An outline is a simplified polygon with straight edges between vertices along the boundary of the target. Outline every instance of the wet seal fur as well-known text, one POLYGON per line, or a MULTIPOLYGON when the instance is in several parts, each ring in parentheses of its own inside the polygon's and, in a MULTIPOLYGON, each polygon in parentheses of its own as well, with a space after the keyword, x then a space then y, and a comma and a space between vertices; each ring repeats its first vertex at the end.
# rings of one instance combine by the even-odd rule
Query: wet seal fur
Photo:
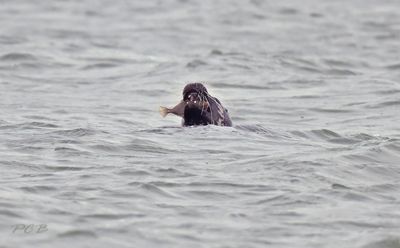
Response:
POLYGON ((183 118, 182 122, 182 126, 208 125, 210 124, 214 125, 223 126, 232 126, 232 122, 229 116, 228 111, 221 103, 217 98, 211 96, 208 92, 205 86, 201 83, 190 83, 185 86, 183 90, 183 98, 176 106, 171 109, 164 107, 160 107, 160 114, 164 117, 170 113, 174 114, 183 118))

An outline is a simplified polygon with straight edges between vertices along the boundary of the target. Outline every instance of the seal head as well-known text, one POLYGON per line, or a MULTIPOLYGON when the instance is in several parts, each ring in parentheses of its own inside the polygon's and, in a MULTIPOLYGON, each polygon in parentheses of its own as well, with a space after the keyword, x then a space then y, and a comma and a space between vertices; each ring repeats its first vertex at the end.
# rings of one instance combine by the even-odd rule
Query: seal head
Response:
POLYGON ((185 103, 183 114, 183 119, 182 126, 206 125, 211 124, 222 126, 233 126, 229 116, 227 109, 224 108, 221 103, 217 98, 211 96, 204 85, 200 83, 190 83, 185 86, 183 90, 183 100, 181 101, 185 103))

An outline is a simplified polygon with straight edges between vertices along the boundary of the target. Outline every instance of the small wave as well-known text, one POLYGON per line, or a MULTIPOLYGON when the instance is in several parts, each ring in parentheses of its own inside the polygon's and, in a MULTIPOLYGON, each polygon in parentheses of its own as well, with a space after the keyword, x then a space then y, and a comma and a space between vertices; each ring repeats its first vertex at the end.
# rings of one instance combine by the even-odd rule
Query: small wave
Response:
POLYGON ((351 188, 346 186, 342 184, 335 183, 331 185, 332 190, 333 189, 344 190, 351 189, 351 188))
POLYGON ((210 55, 215 55, 219 56, 225 54, 223 52, 217 49, 213 49, 212 51, 211 49, 210 55))
POLYGON ((83 67, 82 70, 86 70, 99 69, 104 69, 117 67, 118 65, 114 63, 108 63, 102 62, 104 63, 97 63, 89 65, 83 67))
POLYGON ((320 130, 302 131, 292 131, 291 134, 300 137, 313 140, 322 140, 333 143, 342 144, 349 144, 347 145, 356 144, 364 144, 366 141, 368 145, 368 142, 378 142, 386 139, 386 138, 374 136, 367 134, 363 133, 344 135, 335 132, 328 129, 318 129, 320 130))
POLYGON ((393 140, 392 142, 384 146, 384 148, 389 150, 400 154, 400 143, 398 142, 395 141, 397 140, 393 140))
POLYGON ((77 141, 79 140, 67 139, 62 139, 57 141, 62 144, 80 144, 83 142, 77 141))
POLYGON ((374 199, 368 196, 369 195, 364 193, 358 192, 346 192, 342 197, 345 199, 352 201, 370 202, 374 202, 374 199))
POLYGON ((399 34, 394 32, 393 33, 389 33, 381 34, 374 35, 374 38, 379 41, 397 41, 399 38, 399 34))
POLYGON ((37 59, 34 55, 27 53, 9 53, 0 57, 0 60, 5 61, 36 61, 37 59))
POLYGON ((390 237, 377 241, 372 242, 361 247, 364 248, 400 248, 400 238, 398 237, 390 237))
POLYGON ((325 139, 328 138, 336 138, 341 137, 340 135, 330 130, 326 129, 322 129, 318 130, 312 130, 311 133, 316 135, 317 136, 325 139))
POLYGON ((334 66, 339 67, 337 66, 344 67, 348 67, 353 66, 353 65, 347 62, 341 60, 329 59, 324 59, 323 62, 329 66, 334 66))
POLYGON ((177 133, 178 131, 182 131, 184 129, 180 126, 164 126, 162 127, 157 128, 143 129, 139 130, 139 132, 148 133, 150 133, 155 134, 153 133, 160 134, 166 134, 171 135, 177 133))
POLYGON ((374 140, 378 139, 380 137, 370 135, 365 133, 361 133, 353 135, 353 137, 361 141, 365 141, 374 140))
POLYGON ((51 166, 47 165, 43 167, 45 168, 43 169, 46 169, 54 171, 79 171, 84 170, 87 168, 81 167, 65 166, 51 166))
MULTIPOLYGON (((9 210, 5 209, 1 209, 3 210, 0 210, 0 216, 2 215, 8 217, 22 218, 23 217, 14 211, 9 210)), ((15 207, 14 205, 13 207, 15 207)))
POLYGON ((53 149, 55 150, 53 151, 66 151, 75 152, 79 152, 79 150, 73 148, 67 147, 57 147, 53 149))
POLYGON ((384 90, 379 90, 374 93, 382 95, 387 95, 400 94, 400 89, 388 89, 384 90))
POLYGON ((95 144, 97 145, 93 145, 89 147, 91 148, 98 151, 111 152, 116 152, 121 151, 120 147, 113 144, 95 144))
POLYGON ((273 189, 273 187, 269 185, 257 184, 236 183, 226 182, 193 182, 188 184, 188 186, 193 187, 197 187, 202 188, 206 187, 219 188, 225 188, 230 189, 234 188, 253 189, 253 190, 265 192, 273 189))
POLYGON ((330 70, 325 70, 325 73, 330 75, 345 76, 352 76, 359 75, 360 73, 347 69, 328 69, 330 70))
POLYGON ((124 219, 134 217, 144 217, 147 215, 143 214, 133 214, 129 213, 131 214, 92 214, 82 215, 79 217, 84 218, 90 218, 108 220, 113 220, 124 219))
POLYGON ((283 7, 279 9, 278 8, 278 13, 285 15, 295 15, 299 13, 299 11, 297 9, 288 7, 283 7))
POLYGON ((18 188, 20 189, 27 192, 32 193, 43 193, 45 191, 56 191, 57 189, 57 188, 53 186, 43 185, 39 185, 35 186, 31 186, 29 187, 27 186, 22 187, 18 188))
POLYGON ((335 109, 319 108, 310 108, 309 110, 316 112, 327 113, 349 113, 353 112, 352 110, 340 109, 335 109))
POLYGON ((136 186, 137 189, 143 194, 143 193, 147 195, 148 193, 153 194, 170 198, 175 198, 177 197, 172 194, 151 183, 144 183, 136 182, 132 182, 127 184, 130 186, 136 186))
POLYGON ((74 148, 70 147, 66 147, 62 146, 60 147, 56 147, 55 146, 54 151, 60 154, 62 154, 66 156, 76 156, 85 155, 89 155, 92 153, 85 151, 84 151, 74 148))
POLYGON ((286 202, 291 199, 289 197, 282 194, 278 195, 276 195, 259 200, 257 200, 253 202, 249 203, 252 205, 263 205, 267 203, 270 204, 274 204, 276 202, 282 202, 282 201, 286 202))
MULTIPOLYGON (((369 192, 389 194, 393 195, 394 196, 390 196, 391 200, 395 200, 396 199, 395 195, 398 191, 398 186, 397 184, 389 183, 386 183, 382 184, 377 184, 370 186, 368 186, 366 190, 369 192)), ((388 197, 387 195, 386 197, 388 197)))
POLYGON ((302 58, 290 57, 277 57, 278 60, 283 67, 288 67, 302 71, 314 73, 321 73, 323 72, 322 68, 319 68, 317 64, 310 60, 302 58))
POLYGON ((275 89, 275 87, 273 87, 266 85, 255 85, 240 83, 224 83, 220 82, 222 83, 214 83, 209 85, 211 85, 215 88, 225 88, 238 89, 255 90, 262 90, 275 89))
POLYGON ((11 124, 0 126, 0 129, 29 129, 46 128, 56 128, 60 127, 56 125, 51 123, 41 122, 26 122, 22 123, 16 124, 11 124))
POLYGON ((49 177, 53 175, 54 174, 48 173, 40 173, 38 174, 24 174, 20 177, 26 178, 41 177, 49 177))
POLYGON ((16 34, 13 34, 13 36, 8 36, 0 35, 0 44, 13 45, 14 45, 21 43, 26 42, 29 40, 26 38, 16 36, 16 34))
POLYGON ((283 139, 291 138, 290 134, 285 132, 278 132, 271 129, 266 128, 261 125, 238 125, 234 127, 234 128, 239 130, 252 132, 253 133, 258 134, 265 137, 275 138, 285 138, 283 139))
POLYGON ((38 127, 53 128, 57 128, 58 126, 54 124, 41 122, 32 122, 25 124, 26 125, 34 127, 38 127))
POLYGON ((97 132, 95 130, 82 128, 77 128, 75 129, 63 130, 59 131, 55 131, 54 133, 60 135, 72 137, 81 137, 86 136, 93 135, 97 132))
POLYGON ((297 95, 295 96, 290 97, 293 99, 315 99, 322 98, 322 96, 318 95, 297 95))
POLYGON ((400 100, 390 100, 392 101, 387 101, 373 105, 367 106, 370 108, 380 108, 387 107, 396 106, 400 105, 400 100))
POLYGON ((134 151, 138 152, 138 151, 150 153, 159 154, 165 154, 175 151, 161 146, 157 143, 146 140, 135 140, 135 141, 128 145, 123 146, 122 148, 127 151, 132 152, 130 151, 134 151))
POLYGON ((47 32, 49 37, 61 39, 65 39, 80 38, 88 40, 92 40, 90 39, 91 37, 90 36, 87 32, 78 30, 70 29, 63 29, 60 28, 56 29, 48 29, 47 32))
POLYGON ((119 170, 116 174, 122 175, 137 176, 148 176, 152 175, 152 174, 148 172, 143 170, 129 169, 125 169, 120 171, 119 170))
POLYGON ((8 166, 9 166, 15 169, 16 168, 23 170, 29 169, 27 170, 31 171, 40 171, 43 169, 41 165, 36 165, 38 164, 24 162, 16 161, 0 161, 0 165, 1 164, 8 166))
POLYGON ((160 173, 160 177, 166 178, 170 178, 183 177, 194 176, 194 174, 182 172, 182 171, 173 168, 169 168, 163 169, 165 168, 161 168, 156 170, 157 173, 160 173))
POLYGON ((56 121, 56 119, 47 117, 48 116, 34 115, 25 115, 24 118, 36 120, 41 120, 52 121, 56 121))
POLYGON ((361 228, 366 229, 364 228, 369 228, 373 229, 382 228, 382 224, 377 223, 373 223, 365 221, 354 221, 348 220, 350 221, 338 220, 340 221, 335 221, 330 224, 334 225, 343 226, 348 228, 353 227, 361 228))
POLYGON ((390 70, 399 71, 400 69, 400 63, 396 64, 394 64, 386 66, 385 68, 390 70))
POLYGON ((198 67, 207 65, 207 63, 205 61, 197 59, 193 60, 187 63, 186 66, 186 67, 191 68, 196 68, 198 67))
POLYGON ((235 198, 233 195, 219 192, 215 191, 207 190, 191 190, 183 193, 182 194, 187 196, 188 197, 193 198, 198 198, 208 200, 226 200, 235 198))
POLYGON ((325 15, 321 13, 313 12, 314 13, 310 13, 310 17, 315 18, 323 18, 325 15))
POLYGON ((352 161, 364 162, 370 164, 375 164, 375 166, 369 166, 365 168, 365 171, 369 171, 374 174, 378 174, 384 177, 391 177, 398 172, 396 172, 396 167, 390 166, 389 165, 396 165, 399 160, 400 162, 399 148, 399 144, 394 140, 385 140, 383 137, 375 140, 366 142, 360 144, 365 148, 360 151, 356 151, 352 154, 348 154, 344 156, 346 158, 352 161), (387 166, 383 167, 379 166, 383 163, 387 163, 387 166))
POLYGON ((386 29, 389 27, 389 24, 384 22, 378 21, 380 20, 367 20, 362 22, 363 27, 371 29, 385 30, 386 29))
POLYGON ((72 230, 70 231, 64 232, 57 235, 60 238, 76 238, 80 237, 87 238, 97 238, 97 236, 93 231, 81 230, 72 230))
POLYGON ((244 69, 247 70, 251 70, 252 68, 252 67, 245 65, 247 64, 237 63, 226 63, 226 65, 228 65, 234 68, 244 69))
POLYGON ((46 67, 50 67, 49 66, 43 63, 37 62, 21 62, 23 63, 13 64, 9 67, 15 68, 22 69, 32 70, 35 70, 46 67))

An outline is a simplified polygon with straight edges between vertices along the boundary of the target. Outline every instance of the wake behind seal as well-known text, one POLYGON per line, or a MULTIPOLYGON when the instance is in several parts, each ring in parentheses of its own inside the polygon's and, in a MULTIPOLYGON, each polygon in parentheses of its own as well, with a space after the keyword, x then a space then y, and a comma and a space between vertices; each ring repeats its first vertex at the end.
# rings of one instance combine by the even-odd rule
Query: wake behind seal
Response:
POLYGON ((227 110, 221 103, 218 99, 210 95, 204 85, 200 83, 189 83, 184 87, 182 95, 183 95, 183 99, 173 108, 160 107, 160 114, 164 117, 170 113, 174 114, 183 118, 182 122, 182 126, 208 125, 210 124, 214 125, 223 126, 233 126, 227 110))

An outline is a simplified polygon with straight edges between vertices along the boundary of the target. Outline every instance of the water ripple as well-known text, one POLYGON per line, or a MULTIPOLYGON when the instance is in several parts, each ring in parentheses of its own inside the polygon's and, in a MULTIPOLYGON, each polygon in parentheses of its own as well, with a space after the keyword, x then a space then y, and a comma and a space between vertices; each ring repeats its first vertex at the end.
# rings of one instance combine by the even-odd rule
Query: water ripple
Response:
POLYGON ((65 130, 55 131, 54 134, 70 137, 80 137, 93 135, 97 132, 95 130, 91 129, 79 128, 75 128, 77 129, 73 129, 65 130))
POLYGON ((9 53, 4 55, 3 54, 0 58, 0 61, 12 61, 14 62, 19 61, 17 62, 26 61, 35 61, 39 60, 33 55, 28 53, 9 53))
POLYGON ((86 230, 70 230, 72 231, 68 231, 58 234, 57 236, 60 238, 98 238, 98 237, 95 232, 86 230))

